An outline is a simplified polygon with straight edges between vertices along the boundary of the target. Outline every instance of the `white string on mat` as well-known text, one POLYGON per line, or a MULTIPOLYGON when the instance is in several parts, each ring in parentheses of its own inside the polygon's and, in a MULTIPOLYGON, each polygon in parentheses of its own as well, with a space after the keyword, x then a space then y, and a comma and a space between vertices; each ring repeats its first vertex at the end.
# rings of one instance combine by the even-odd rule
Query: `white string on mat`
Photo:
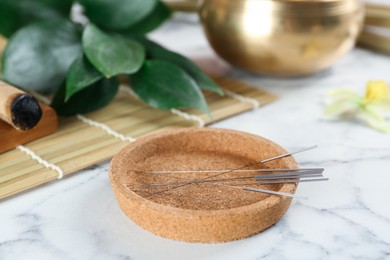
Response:
MULTIPOLYGON (((136 140, 132 137, 128 137, 124 135, 117 132, 111 128, 104 124, 93 120, 88 118, 87 117, 77 113, 76 117, 81 121, 91 126, 99 128, 106 132, 108 134, 123 141, 132 142, 136 140)), ((44 96, 34 92, 34 96, 39 100, 47 104, 51 103, 50 102, 50 99, 44 96)))
POLYGON ((196 115, 191 114, 175 109, 171 109, 170 111, 171 113, 181 117, 187 120, 196 121, 199 127, 204 127, 206 124, 206 122, 200 117, 196 115))
MULTIPOLYGON (((78 114, 77 117, 80 121, 94 127, 100 128, 108 134, 123 141, 134 142, 136 139, 121 134, 115 131, 106 125, 102 123, 97 122, 86 117, 82 115, 78 114)), ((22 145, 20 145, 15 148, 25 153, 40 164, 47 168, 54 170, 58 173, 58 179, 62 179, 64 175, 64 171, 58 166, 42 158, 30 149, 22 145)), ((50 104, 51 100, 47 97, 33 91, 33 95, 40 101, 46 104, 50 104)))
POLYGON ((230 97, 239 101, 243 103, 248 103, 252 104, 253 108, 255 109, 261 106, 260 102, 257 100, 253 98, 247 97, 234 92, 225 88, 222 88, 225 94, 230 97))
POLYGON ((50 161, 45 160, 35 153, 35 152, 28 148, 22 145, 15 147, 22 152, 26 153, 29 156, 34 160, 38 162, 38 163, 42 165, 46 168, 52 169, 58 173, 58 179, 62 179, 64 175, 64 171, 58 166, 54 164, 49 162, 50 161))
POLYGON ((77 117, 79 120, 91 126, 99 128, 104 131, 109 135, 110 135, 122 141, 132 142, 136 140, 135 138, 129 137, 119 133, 114 130, 108 126, 104 124, 90 119, 80 114, 78 114, 77 117))

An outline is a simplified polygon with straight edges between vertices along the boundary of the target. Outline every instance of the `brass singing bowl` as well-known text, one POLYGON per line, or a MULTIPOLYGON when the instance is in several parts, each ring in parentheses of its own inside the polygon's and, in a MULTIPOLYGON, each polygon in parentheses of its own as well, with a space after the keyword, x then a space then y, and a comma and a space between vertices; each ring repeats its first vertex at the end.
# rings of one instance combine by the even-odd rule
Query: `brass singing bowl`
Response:
POLYGON ((199 8, 199 13, 208 41, 217 54, 231 64, 256 73, 284 76, 296 76, 310 74, 328 68, 347 52, 353 48, 363 24, 364 16, 364 6, 362 0, 203 0, 199 8))

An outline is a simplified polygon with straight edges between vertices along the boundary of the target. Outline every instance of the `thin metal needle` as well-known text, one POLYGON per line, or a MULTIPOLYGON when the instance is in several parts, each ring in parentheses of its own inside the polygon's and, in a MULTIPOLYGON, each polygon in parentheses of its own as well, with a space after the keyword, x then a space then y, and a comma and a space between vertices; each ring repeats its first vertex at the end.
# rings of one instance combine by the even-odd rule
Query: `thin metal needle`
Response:
POLYGON ((299 178, 309 176, 314 176, 321 175, 324 173, 320 172, 308 172, 308 173, 290 174, 286 174, 285 176, 281 175, 274 174, 276 175, 274 176, 268 174, 266 175, 253 176, 254 179, 261 181, 261 180, 276 179, 280 179, 288 178, 286 179, 293 178, 299 178))
POLYGON ((310 147, 309 147, 298 150, 294 152, 289 153, 281 155, 267 159, 261 161, 261 163, 265 163, 270 161, 282 158, 295 154, 309 150, 314 149, 318 147, 319 146, 315 145, 310 147))
POLYGON ((287 193, 275 191, 263 189, 250 187, 241 186, 237 186, 222 184, 220 184, 220 186, 224 186, 232 188, 242 189, 242 190, 258 192, 271 194, 276 195, 278 195, 292 198, 303 199, 309 199, 306 197, 289 193, 287 193))
POLYGON ((274 180, 289 179, 309 178, 318 177, 323 177, 323 175, 321 174, 302 174, 300 175, 294 175, 284 176, 286 177, 281 176, 271 177, 272 176, 265 178, 258 178, 262 176, 255 177, 255 180, 260 181, 274 180))
POLYGON ((307 172, 309 173, 291 174, 278 175, 276 174, 269 174, 257 176, 247 176, 231 178, 215 179, 210 180, 200 179, 185 180, 178 182, 171 182, 154 183, 132 184, 128 185, 131 186, 139 186, 143 187, 152 186, 165 186, 178 185, 185 184, 191 182, 192 184, 207 183, 221 182, 232 181, 240 181, 250 179, 261 181, 273 180, 288 179, 304 178, 323 177, 322 173, 314 172, 307 172))
POLYGON ((295 172, 288 172, 281 174, 265 174, 261 175, 253 176, 254 178, 263 179, 261 178, 276 177, 282 177, 294 175, 303 175, 318 174, 322 174, 323 172, 323 170, 313 170, 313 171, 295 172))
MULTIPOLYGON (((205 180, 220 176, 228 173, 243 169, 247 167, 253 166, 274 160, 293 155, 294 154, 306 151, 317 147, 317 145, 306 148, 302 149, 301 149, 297 151, 281 155, 267 159, 254 163, 242 166, 231 170, 227 170, 226 172, 222 172, 202 179, 200 180, 205 180)), ((177 186, 173 188, 166 189, 158 192, 153 193, 149 196, 145 196, 146 198, 161 194, 170 191, 178 189, 188 185, 192 184, 192 182, 187 182, 187 183, 177 186)))
POLYGON ((251 191, 266 193, 278 195, 294 198, 303 199, 308 199, 307 197, 293 194, 281 192, 274 191, 262 189, 249 187, 243 187, 244 190, 251 191))
POLYGON ((292 180, 274 181, 270 181, 260 182, 258 183, 264 185, 273 184, 277 184, 290 183, 294 183, 311 182, 327 181, 330 179, 328 178, 318 178, 314 179, 306 179, 292 180))
MULTIPOLYGON (((220 173, 228 171, 226 169, 224 170, 170 170, 150 171, 146 171, 132 170, 132 171, 145 173, 150 174, 159 174, 180 173, 220 173)), ((236 170, 233 172, 244 172, 242 173, 249 172, 298 172, 311 171, 315 170, 324 171, 324 168, 307 168, 291 169, 287 169, 281 168, 283 169, 263 169, 243 170, 236 170)))

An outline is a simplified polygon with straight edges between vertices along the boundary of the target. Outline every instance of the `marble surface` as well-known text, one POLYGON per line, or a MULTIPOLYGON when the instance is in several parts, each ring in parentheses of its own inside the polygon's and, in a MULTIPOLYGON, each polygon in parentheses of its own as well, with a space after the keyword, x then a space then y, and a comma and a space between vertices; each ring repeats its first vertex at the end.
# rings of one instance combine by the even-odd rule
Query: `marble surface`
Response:
POLYGON ((268 106, 223 121, 211 126, 240 130, 266 137, 291 150, 318 143, 319 149, 295 156, 302 167, 325 167, 329 182, 300 184, 297 194, 309 196, 309 200, 295 200, 287 213, 276 225, 260 234, 243 240, 222 244, 191 244, 163 239, 143 230, 124 216, 116 203, 107 174, 108 162, 90 168, 0 203, 0 259, 6 260, 25 259, 119 259, 324 259, 390 259, 390 135, 384 135, 364 126, 351 122, 330 122, 323 119, 323 97, 329 89, 346 86, 363 92, 366 80, 381 79, 390 82, 390 57, 362 49, 356 49, 342 59, 331 69, 316 75, 304 78, 282 79, 260 76, 230 68, 215 56, 207 44, 200 27, 192 22, 196 20, 179 17, 152 35, 154 39, 192 57, 210 69, 216 70, 264 89, 279 96, 279 100, 268 106))

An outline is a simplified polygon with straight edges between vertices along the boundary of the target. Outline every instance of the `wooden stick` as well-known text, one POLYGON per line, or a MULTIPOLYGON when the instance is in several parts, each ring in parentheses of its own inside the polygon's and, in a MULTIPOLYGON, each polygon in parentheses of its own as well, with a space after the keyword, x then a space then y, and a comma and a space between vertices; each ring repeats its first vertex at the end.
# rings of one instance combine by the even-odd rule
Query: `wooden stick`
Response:
POLYGON ((365 24, 367 25, 383 27, 390 28, 390 6, 383 6, 367 4, 366 5, 365 24))
POLYGON ((57 116, 54 110, 46 105, 41 104, 42 110, 42 118, 37 125, 33 128, 27 131, 20 131, 16 129, 9 124, 5 122, 0 120, 0 154, 5 151, 12 149, 19 145, 26 143, 52 133, 57 130, 58 122, 57 116))
POLYGON ((364 47, 366 47, 372 49, 376 51, 383 52, 390 54, 390 37, 388 37, 371 32, 368 30, 363 30, 358 40, 358 44, 364 47))
POLYGON ((366 12, 376 12, 374 11, 381 12, 385 12, 390 13, 390 6, 386 5, 378 5, 366 3, 365 6, 366 12))
POLYGON ((31 129, 37 125, 40 120, 42 116, 42 111, 38 103, 35 98, 28 94, 0 80, 0 118, 16 129, 22 131, 26 131, 31 129))
POLYGON ((380 12, 370 12, 366 14, 365 19, 365 25, 377 26, 379 27, 390 28, 390 11, 389 13, 385 12, 386 13, 380 12))
POLYGON ((375 26, 380 27, 386 28, 390 28, 390 15, 389 13, 389 17, 378 17, 372 16, 374 17, 368 16, 366 16, 365 21, 365 25, 375 26))

